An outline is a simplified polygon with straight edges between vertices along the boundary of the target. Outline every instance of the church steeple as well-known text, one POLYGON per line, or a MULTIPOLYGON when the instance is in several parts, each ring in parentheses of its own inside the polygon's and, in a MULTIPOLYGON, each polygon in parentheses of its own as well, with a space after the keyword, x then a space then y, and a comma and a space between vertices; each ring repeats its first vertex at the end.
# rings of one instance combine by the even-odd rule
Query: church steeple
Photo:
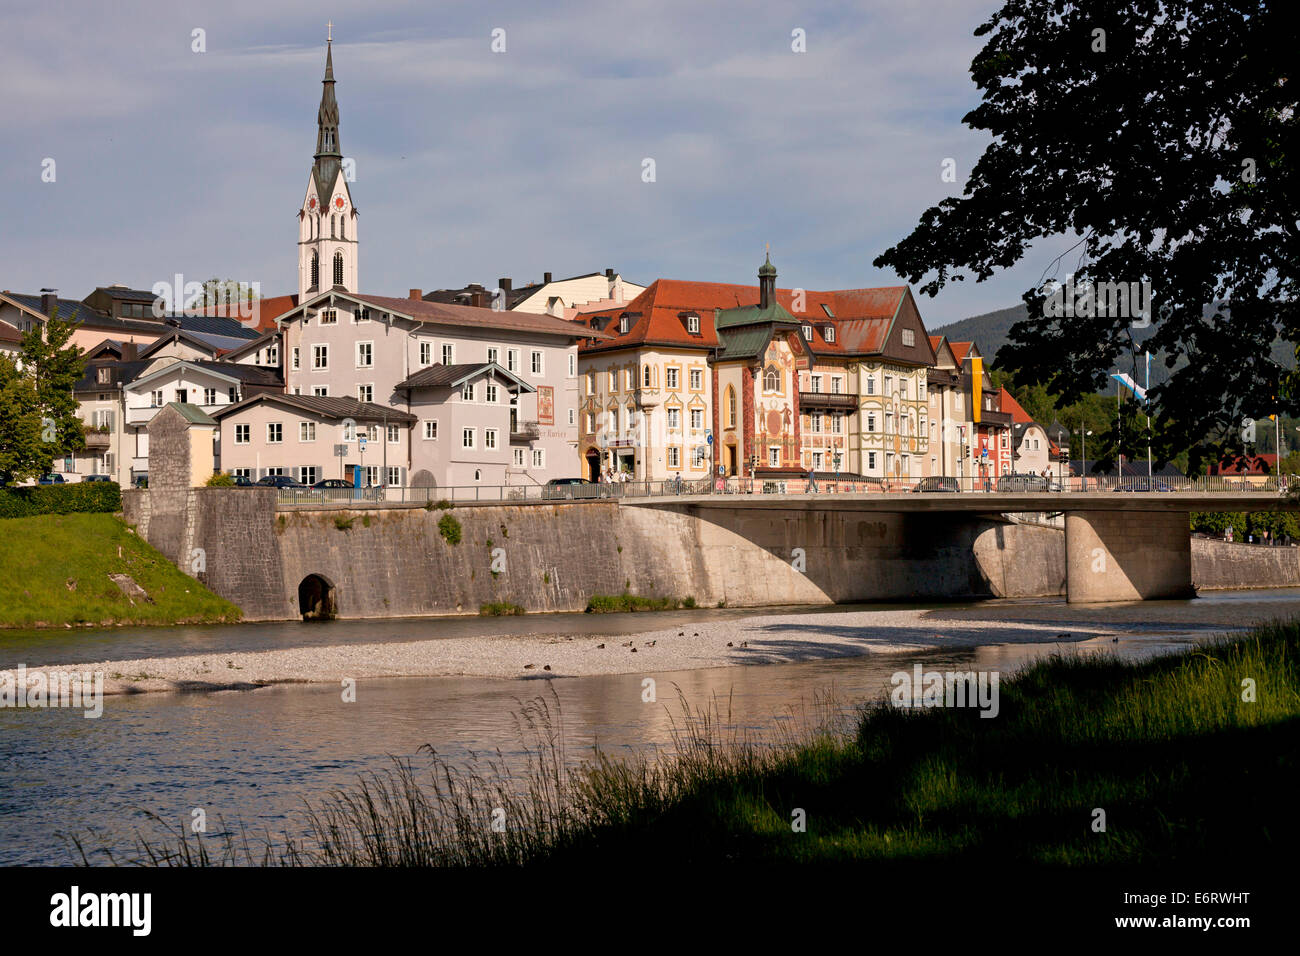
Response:
POLYGON ((339 111, 334 89, 335 83, 332 65, 332 39, 327 42, 327 56, 322 95, 318 115, 318 136, 314 168, 320 190, 324 192, 331 187, 340 167, 342 157, 339 141, 339 111))

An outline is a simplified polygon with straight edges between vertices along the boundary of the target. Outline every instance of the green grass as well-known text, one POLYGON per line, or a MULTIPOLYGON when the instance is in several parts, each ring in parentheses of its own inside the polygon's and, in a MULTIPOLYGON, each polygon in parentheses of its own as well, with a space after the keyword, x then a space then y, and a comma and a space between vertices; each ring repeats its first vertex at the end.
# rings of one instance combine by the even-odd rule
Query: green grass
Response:
POLYGON ((870 704, 856 720, 822 701, 821 718, 783 722, 765 745, 738 738, 716 706, 675 719, 672 755, 618 757, 601 753, 574 770, 566 760, 560 717, 543 698, 527 704, 517 716, 529 765, 508 771, 496 758, 458 768, 433 755, 429 769, 417 772, 408 761, 333 793, 306 814, 309 837, 254 849, 233 839, 206 843, 172 828, 162 841, 140 840, 140 861, 173 864, 246 863, 455 866, 553 864, 606 867, 663 859, 676 863, 854 863, 870 865, 958 865, 945 871, 979 873, 999 864, 1084 868, 1129 864, 1252 866, 1289 858, 1300 834, 1294 807, 1300 734, 1300 626, 1285 625, 1138 665, 1101 658, 1053 659, 1001 684, 1000 713, 990 720, 971 709, 896 710, 887 704, 870 704), (1257 703, 1242 702, 1242 679, 1256 681, 1257 703), (489 824, 494 808, 503 808, 507 827, 494 833, 489 824), (790 823, 796 809, 806 813, 806 832, 795 832, 790 823), (1095 808, 1106 810, 1106 832, 1092 830, 1095 808))
POLYGON ((697 605, 693 597, 680 598, 668 597, 655 598, 635 595, 625 592, 620 595, 592 595, 585 609, 586 613, 607 613, 674 610, 682 608, 693 608, 697 605))
POLYGON ((159 624, 236 621, 241 616, 238 608, 208 591, 200 582, 186 575, 133 532, 118 517, 108 514, 65 514, 0 520, 0 627, 39 627, 69 624, 159 624), (108 574, 127 574, 147 593, 153 604, 136 597, 134 607, 108 574))
POLYGON ((519 605, 504 601, 486 603, 480 604, 479 615, 484 616, 503 616, 522 615, 526 614, 526 609, 519 605))

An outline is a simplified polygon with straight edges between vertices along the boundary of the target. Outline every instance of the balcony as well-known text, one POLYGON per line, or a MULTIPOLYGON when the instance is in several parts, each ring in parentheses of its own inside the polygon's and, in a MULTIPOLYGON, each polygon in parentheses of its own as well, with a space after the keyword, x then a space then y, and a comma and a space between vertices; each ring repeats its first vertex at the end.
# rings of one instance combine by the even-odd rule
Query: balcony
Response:
POLYGON ((107 450, 111 444, 111 435, 106 431, 100 431, 93 429, 87 429, 85 432, 85 443, 87 451, 98 451, 107 450))
POLYGON ((858 408, 858 395, 852 394, 817 392, 800 390, 799 395, 800 409, 819 408, 836 410, 853 411, 858 408))
POLYGON ((534 421, 517 423, 511 425, 510 438, 510 443, 526 443, 538 440, 540 433, 539 423, 534 421))
POLYGON ((1013 424, 1013 418, 1011 413, 987 409, 980 410, 981 419, 980 424, 1009 427, 1013 424))
POLYGON ((643 387, 634 390, 634 399, 637 405, 643 408, 653 407, 659 405, 661 401, 661 390, 657 388, 649 388, 643 387))

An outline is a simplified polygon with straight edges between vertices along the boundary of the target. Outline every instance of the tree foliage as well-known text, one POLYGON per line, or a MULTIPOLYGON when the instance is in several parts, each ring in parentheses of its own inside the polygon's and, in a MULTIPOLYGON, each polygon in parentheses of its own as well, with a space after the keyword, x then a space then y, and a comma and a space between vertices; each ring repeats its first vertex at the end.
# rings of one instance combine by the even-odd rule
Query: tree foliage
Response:
POLYGON ((78 416, 74 387, 84 373, 83 351, 70 341, 76 324, 58 320, 56 314, 43 324, 37 324, 23 335, 17 362, 0 355, 0 484, 29 479, 50 471, 54 460, 84 449, 84 424, 78 416))
MULTIPOLYGON (((1241 420, 1300 408, 1300 381, 1267 358, 1279 335, 1292 349, 1300 339, 1300 311, 1295 298, 1300 245, 1300 206, 1289 160, 1296 155, 1296 87, 1287 81, 1298 34, 1289 4, 1254 0, 1008 0, 975 34, 989 39, 970 67, 982 101, 963 121, 993 136, 960 196, 925 211, 914 231, 874 262, 904 275, 929 295, 972 274, 978 282, 1021 261, 1034 241, 1058 235, 1078 238, 1066 258, 1045 264, 1044 280, 1150 284, 1155 309, 1145 318, 1115 307, 1053 318, 1048 284, 1024 292, 1029 318, 1017 323, 998 359, 1024 383, 1041 383, 1068 402, 1102 387, 1110 370, 1130 368, 1132 322, 1151 321, 1155 330, 1147 345, 1173 374, 1151 394, 1160 461, 1191 447, 1194 459, 1242 448, 1241 420)), ((1122 449, 1131 429, 1111 423, 1110 440, 1122 449)))

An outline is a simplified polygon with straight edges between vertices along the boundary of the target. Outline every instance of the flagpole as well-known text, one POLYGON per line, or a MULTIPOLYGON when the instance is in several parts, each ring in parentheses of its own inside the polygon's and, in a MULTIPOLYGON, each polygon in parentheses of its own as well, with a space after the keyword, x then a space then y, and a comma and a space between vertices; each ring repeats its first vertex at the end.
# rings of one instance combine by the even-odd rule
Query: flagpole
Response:
MULTIPOLYGON (((1150 385, 1149 381, 1150 367, 1150 352, 1146 351, 1146 374, 1145 387, 1147 391, 1144 401, 1146 405, 1147 415, 1148 443, 1148 475, 1149 479, 1153 478, 1153 472, 1151 442, 1151 422, 1149 412, 1149 403, 1150 385)), ((1149 486, 1147 490, 1152 490, 1149 486)))

